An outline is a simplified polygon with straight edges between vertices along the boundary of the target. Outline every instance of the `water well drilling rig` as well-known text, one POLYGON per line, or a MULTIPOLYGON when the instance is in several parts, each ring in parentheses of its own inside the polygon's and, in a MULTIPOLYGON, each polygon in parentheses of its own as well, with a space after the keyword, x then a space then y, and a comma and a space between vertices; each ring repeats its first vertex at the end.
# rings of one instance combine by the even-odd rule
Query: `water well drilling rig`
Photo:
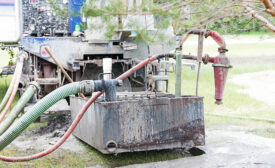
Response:
MULTIPOLYGON (((81 17, 81 8, 86 2, 82 0, 58 0, 57 5, 68 11, 74 11, 74 14, 66 17, 58 17, 56 10, 52 9, 46 0, 21 1, 22 24, 24 37, 20 41, 20 50, 29 56, 25 62, 19 87, 24 90, 30 82, 35 81, 41 85, 41 92, 35 96, 39 99, 69 82, 58 66, 62 66, 73 81, 101 80, 96 83, 91 83, 91 90, 104 90, 104 95, 99 97, 89 108, 74 130, 74 135, 103 153, 116 153, 189 147, 205 144, 205 135, 203 101, 203 97, 198 96, 198 92, 193 96, 181 94, 181 76, 182 59, 190 59, 198 62, 198 78, 200 69, 201 63, 213 63, 215 83, 215 94, 216 104, 221 104, 228 68, 231 67, 228 58, 225 54, 227 50, 223 39, 217 32, 206 30, 188 30, 189 34, 199 35, 198 52, 196 56, 182 54, 181 50, 171 51, 175 50, 176 42, 169 44, 160 41, 152 44, 147 44, 141 41, 136 41, 135 31, 125 28, 116 31, 116 35, 109 39, 104 36, 105 30, 91 30, 88 26, 103 21, 97 18, 87 18, 81 17), (215 57, 203 56, 203 38, 211 36, 219 45, 219 55, 215 57), (176 59, 176 86, 175 95, 168 92, 169 84, 169 73, 171 69, 171 59, 176 59), (132 74, 116 84, 111 80, 128 71, 132 74), (85 22, 89 29, 82 30, 81 24, 85 22), (133 67, 139 67, 132 72, 133 67)), ((82 106, 86 103, 91 95, 86 95, 84 99, 76 94, 69 97, 72 119, 75 119, 82 106)), ((154 24, 158 20, 152 15, 135 16, 139 23, 152 32, 158 31, 154 24)), ((99 0, 98 5, 103 7, 107 1, 99 0)), ((174 36, 173 30, 168 29, 166 34, 174 36)), ((128 1, 130 6, 139 1, 128 1)), ((128 21, 126 16, 121 22, 128 21)))

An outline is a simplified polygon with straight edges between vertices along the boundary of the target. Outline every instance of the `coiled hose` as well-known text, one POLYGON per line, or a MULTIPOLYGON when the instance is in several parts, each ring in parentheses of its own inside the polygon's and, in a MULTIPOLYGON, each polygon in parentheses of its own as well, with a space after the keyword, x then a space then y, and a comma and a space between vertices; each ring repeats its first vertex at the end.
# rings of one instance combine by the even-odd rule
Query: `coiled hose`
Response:
POLYGON ((0 118, 0 122, 2 121, 10 108, 15 97, 19 84, 22 72, 24 60, 25 58, 24 52, 21 52, 19 55, 19 61, 17 63, 16 70, 18 66, 18 71, 16 71, 14 84, 13 87, 13 88, 10 95, 9 94, 9 98, 4 109, 1 113, 0 118))
POLYGON ((36 82, 32 82, 24 93, 21 97, 18 102, 14 107, 7 117, 0 123, 0 135, 2 135, 10 126, 13 123, 20 113, 25 106, 36 92, 38 89, 39 91, 39 84, 36 82))
MULTIPOLYGON (((5 161, 14 162, 18 162, 27 161, 39 158, 47 155, 51 153, 61 146, 71 134, 85 113, 90 106, 102 93, 103 92, 96 92, 87 102, 83 107, 76 117, 72 124, 60 140, 52 147, 40 153, 29 156, 21 157, 13 157, 1 156, 0 154, 0 159, 5 161)), ((32 118, 31 115, 39 116, 41 112, 40 109, 35 108, 40 111, 36 113, 38 114, 34 114, 34 109, 29 112, 28 112, 18 120, 19 121, 15 123, 1 136, 0 137, 0 146, 1 144, 0 150, 4 149, 13 140, 30 124, 29 122, 25 124, 24 125, 26 119, 29 119, 29 117, 25 117, 25 115, 29 116, 32 118), (22 129, 17 126, 21 125, 25 128, 22 129), (6 141, 10 139, 10 142, 6 141), (6 143, 3 146, 2 143, 6 143), (33 113, 30 115, 28 114, 33 113), (19 129, 19 131, 16 130, 19 129)), ((132 74, 146 65, 150 62, 151 62, 166 56, 173 57, 176 55, 172 54, 162 54, 160 55, 156 55, 149 58, 141 62, 135 66, 118 77, 117 80, 122 80, 128 77, 132 74)), ((69 85, 73 85, 77 88, 78 82, 77 83, 67 84, 69 85)), ((60 88, 56 90, 56 91, 64 87, 66 86, 64 86, 60 88)), ((34 119, 32 119, 28 120, 30 121, 34 119)), ((41 102, 43 99, 39 101, 41 102)), ((44 103, 42 104, 45 104, 45 100, 44 103)))
POLYGON ((6 104, 9 99, 11 94, 14 87, 14 86, 16 79, 17 75, 22 72, 22 70, 19 62, 21 61, 18 61, 18 64, 17 62, 13 77, 10 84, 8 89, 0 105, 0 113, 3 110, 6 104))

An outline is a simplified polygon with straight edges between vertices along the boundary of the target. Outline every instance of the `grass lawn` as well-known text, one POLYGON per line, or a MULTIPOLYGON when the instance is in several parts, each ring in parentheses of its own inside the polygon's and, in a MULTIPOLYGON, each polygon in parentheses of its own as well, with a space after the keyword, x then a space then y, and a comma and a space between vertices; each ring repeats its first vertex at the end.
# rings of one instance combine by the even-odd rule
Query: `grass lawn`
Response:
MULTIPOLYGON (((0 100, 1 102, 9 86, 9 84, 12 78, 12 75, 7 75, 9 76, 0 76, 0 100)), ((9 61, 9 55, 5 52, 1 50, 0 51, 0 68, 4 67, 2 66, 7 66, 9 61)), ((18 99, 18 96, 16 96, 13 104, 12 107, 15 105, 18 99)), ((15 57, 14 61, 16 59, 15 57)))
MULTIPOLYGON (((263 102, 257 100, 248 96, 248 95, 244 93, 240 93, 236 90, 241 87, 243 87, 231 83, 227 81, 224 96, 224 104, 219 106, 214 104, 214 94, 215 90, 214 85, 214 76, 212 65, 202 66, 200 78, 199 89, 199 95, 204 96, 205 112, 211 113, 230 114, 239 114, 245 116, 263 117, 275 119, 275 110, 272 109, 263 102), (265 113, 262 111, 267 111, 265 113)), ((275 70, 275 63, 273 64, 242 64, 236 65, 231 69, 229 70, 228 79, 235 75, 252 72, 258 72, 268 70, 275 70)), ((196 93, 195 92, 196 72, 185 66, 183 69, 182 93, 187 95, 196 93)), ((169 88, 172 93, 175 88, 172 83, 169 88)), ((172 73, 170 80, 174 83, 174 78, 172 73)))

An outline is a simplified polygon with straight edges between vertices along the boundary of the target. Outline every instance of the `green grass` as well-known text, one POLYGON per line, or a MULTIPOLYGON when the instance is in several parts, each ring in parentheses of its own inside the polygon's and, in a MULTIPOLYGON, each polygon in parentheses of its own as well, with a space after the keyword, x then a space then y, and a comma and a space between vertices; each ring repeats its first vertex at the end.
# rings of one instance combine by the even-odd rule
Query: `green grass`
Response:
MULTIPOLYGON (((9 163, 0 161, 0 167, 12 167, 16 168, 25 167, 63 167, 85 167, 99 165, 104 165, 110 167, 124 166, 132 164, 145 163, 160 161, 170 160, 179 158, 186 157, 186 155, 176 154, 168 150, 156 151, 139 152, 131 153, 124 153, 116 155, 106 155, 101 153, 95 149, 90 146, 84 143, 80 142, 86 149, 86 151, 82 151, 74 152, 68 150, 60 149, 51 154, 39 159, 21 163, 9 163)), ((21 151, 19 147, 12 146, 0 152, 0 154, 6 156, 24 156, 33 154, 39 152, 32 149, 25 151, 21 151)), ((30 129, 29 127, 28 130, 35 129, 38 125, 33 123, 30 129)))
MULTIPOLYGON (((1 102, 9 86, 10 81, 11 83, 12 75, 8 75, 10 76, 0 76, 0 102, 1 102)), ((9 61, 9 54, 8 56, 7 52, 0 50, 0 68, 4 67, 2 66, 7 66, 9 61)), ((18 95, 16 95, 16 96, 13 103, 11 107, 13 107, 15 105, 18 100, 18 95)), ((17 59, 15 58, 12 60, 14 61, 17 59)))
MULTIPOLYGON (((25 167, 58 167, 62 168, 73 167, 85 167, 97 165, 105 165, 109 167, 125 166, 131 164, 145 163, 175 159, 184 157, 183 155, 177 154, 173 154, 167 151, 156 151, 142 152, 130 153, 118 154, 117 156, 113 155, 104 155, 88 146, 87 147, 87 151, 83 152, 74 152, 67 150, 58 150, 51 154, 47 156, 40 159, 34 160, 28 162, 18 163, 9 163, 0 161, 0 167, 12 167, 16 168, 25 167)), ((33 154, 32 150, 28 152, 22 152, 24 151, 18 152, 21 149, 17 147, 13 147, 6 150, 3 151, 5 152, 1 152, 1 155, 17 156, 19 155, 24 156, 28 154, 33 154)))
MULTIPOLYGON (((8 75, 10 76, 0 76, 0 89, 1 87, 0 92, 0 103, 4 97, 4 95, 5 95, 11 81, 12 77, 12 75, 8 75)), ((19 98, 18 95, 18 93, 15 97, 15 98, 12 105, 10 109, 12 109, 17 102, 19 98)))
POLYGON ((1 102, 3 98, 6 92, 6 91, 8 88, 12 78, 12 76, 0 76, 0 89, 1 87, 0 92, 0 100, 1 102))
MULTIPOLYGON (((275 109, 271 108, 264 103, 248 96, 247 94, 238 92, 238 89, 243 87, 227 82, 224 94, 224 104, 220 106, 214 105, 214 95, 215 91, 214 84, 214 75, 212 66, 210 65, 205 66, 203 65, 201 70, 199 86, 199 96, 204 96, 205 111, 211 113, 238 114, 246 116, 265 117, 270 117, 275 119, 275 109)), ((228 79, 235 75, 247 73, 257 72, 267 70, 275 70, 275 64, 241 64, 233 66, 235 67, 229 70, 228 79)), ((187 67, 184 67, 182 77, 182 93, 188 95, 194 95, 195 93, 196 72, 187 67)), ((171 84, 169 90, 173 93, 175 89, 174 82, 174 74, 170 75, 171 84)))
POLYGON ((90 147, 91 146, 85 146, 90 149, 89 150, 89 154, 95 158, 96 162, 95 160, 94 164, 105 165, 107 165, 111 167, 124 166, 132 164, 148 163, 153 162, 169 160, 185 157, 187 157, 185 155, 170 153, 172 152, 167 150, 155 151, 138 152, 132 153, 124 153, 116 155, 105 155, 90 147))
MULTIPOLYGON (((9 76, 0 76, 0 100, 1 102, 5 94, 7 89, 8 89, 10 81, 11 81, 12 77, 11 75, 9 76)), ((5 52, 1 50, 0 51, 0 68, 4 66, 8 65, 9 59, 9 58, 6 52, 5 52)))
MULTIPOLYGON (((79 167, 85 167, 89 165, 89 161, 88 155, 87 153, 73 152, 69 150, 58 150, 53 153, 40 159, 20 163, 20 162, 16 163, 12 163, 0 161, 0 167, 10 167, 14 168, 29 167, 39 167, 43 168, 47 167, 52 168, 65 168, 74 167, 72 168, 79 167)), ((20 155, 23 156, 30 154, 33 154, 33 150, 24 151, 18 152, 19 149, 20 151, 20 147, 12 147, 14 148, 9 148, 9 150, 5 150, 4 152, 1 152, 1 155, 16 156, 20 155)))

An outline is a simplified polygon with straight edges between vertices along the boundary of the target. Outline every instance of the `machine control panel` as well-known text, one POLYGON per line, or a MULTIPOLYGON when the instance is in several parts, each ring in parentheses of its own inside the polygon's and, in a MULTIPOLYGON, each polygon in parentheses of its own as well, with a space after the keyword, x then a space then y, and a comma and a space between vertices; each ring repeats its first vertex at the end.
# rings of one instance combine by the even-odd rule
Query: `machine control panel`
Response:
POLYGON ((57 12, 58 11, 53 9, 53 6, 48 3, 47 4, 47 0, 25 0, 27 1, 22 1, 22 5, 24 28, 24 34, 28 34, 27 35, 40 37, 41 36, 64 36, 68 35, 69 31, 69 19, 68 15, 69 13, 68 6, 69 8, 68 0, 57 0, 57 2, 54 7, 56 7, 60 9, 66 13, 68 14, 65 17, 61 15, 57 12))

